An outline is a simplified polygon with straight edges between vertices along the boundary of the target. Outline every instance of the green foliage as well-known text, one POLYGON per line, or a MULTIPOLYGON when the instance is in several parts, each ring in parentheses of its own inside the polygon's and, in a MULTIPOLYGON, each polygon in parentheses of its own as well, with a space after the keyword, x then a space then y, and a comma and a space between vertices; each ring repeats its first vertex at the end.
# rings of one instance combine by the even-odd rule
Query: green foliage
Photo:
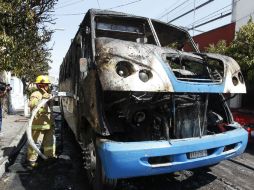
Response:
POLYGON ((225 40, 222 40, 220 41, 216 44, 210 44, 208 48, 207 47, 207 51, 211 53, 225 54, 229 53, 226 51, 228 51, 228 47, 225 40))
POLYGON ((246 81, 246 82, 250 84, 254 82, 254 24, 251 18, 248 23, 240 28, 240 29, 236 34, 236 36, 234 40, 228 46, 225 41, 219 41, 216 45, 212 44, 207 48, 208 52, 224 54, 229 56, 233 58, 237 61, 241 68, 241 70, 246 81))
POLYGON ((230 51, 232 55, 233 53, 233 58, 238 62, 241 67, 243 73, 245 77, 248 81, 254 81, 254 23, 250 20, 247 25, 243 26, 236 34, 236 38, 233 42, 230 47, 230 51))
POLYGON ((4 70, 11 71, 19 77, 24 78, 28 81, 33 81, 36 75, 48 73, 50 58, 50 50, 46 44, 50 41, 53 31, 48 28, 47 25, 54 24, 54 20, 52 18, 50 13, 58 0, 11 0, 13 1, 5 0, 0 0, 0 64, 0 70, 4 70))

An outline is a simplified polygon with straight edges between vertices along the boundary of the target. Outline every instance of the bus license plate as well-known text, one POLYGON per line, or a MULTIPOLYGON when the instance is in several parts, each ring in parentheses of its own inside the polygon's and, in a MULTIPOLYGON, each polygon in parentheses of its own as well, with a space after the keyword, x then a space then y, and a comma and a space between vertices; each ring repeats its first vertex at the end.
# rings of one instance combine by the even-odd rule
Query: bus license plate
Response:
POLYGON ((192 159, 203 157, 207 156, 207 150, 203 150, 199 151, 191 152, 189 154, 189 158, 192 159))

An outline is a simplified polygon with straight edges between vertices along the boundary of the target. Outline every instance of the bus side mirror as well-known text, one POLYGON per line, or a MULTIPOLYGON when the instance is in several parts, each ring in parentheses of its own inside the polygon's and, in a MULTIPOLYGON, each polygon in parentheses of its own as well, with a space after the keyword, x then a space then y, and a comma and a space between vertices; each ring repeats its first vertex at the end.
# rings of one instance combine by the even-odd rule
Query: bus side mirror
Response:
POLYGON ((80 58, 79 62, 80 66, 80 72, 87 72, 88 67, 87 64, 87 59, 85 58, 80 58))

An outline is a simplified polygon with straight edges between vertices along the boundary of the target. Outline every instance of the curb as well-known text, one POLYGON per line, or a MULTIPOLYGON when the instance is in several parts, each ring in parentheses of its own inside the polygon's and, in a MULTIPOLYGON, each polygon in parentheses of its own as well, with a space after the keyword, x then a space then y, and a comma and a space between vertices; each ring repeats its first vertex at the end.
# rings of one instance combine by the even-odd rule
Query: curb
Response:
MULTIPOLYGON (((26 122, 23 127, 19 130, 15 138, 14 137, 9 145, 8 145, 11 149, 9 154, 5 156, 0 156, 0 179, 6 171, 6 166, 8 165, 9 161, 9 157, 12 152, 15 151, 15 150, 20 142, 22 138, 25 133, 28 123, 29 122, 26 122)), ((2 152, 2 149, 0 149, 0 152, 2 152)))

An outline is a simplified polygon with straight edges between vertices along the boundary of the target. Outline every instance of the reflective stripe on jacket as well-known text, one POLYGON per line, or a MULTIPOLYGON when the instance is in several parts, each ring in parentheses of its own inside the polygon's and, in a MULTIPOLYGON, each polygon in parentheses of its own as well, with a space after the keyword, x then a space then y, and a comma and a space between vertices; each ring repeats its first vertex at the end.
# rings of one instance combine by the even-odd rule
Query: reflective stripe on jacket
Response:
POLYGON ((51 126, 52 125, 47 124, 45 125, 32 125, 32 130, 49 130, 51 126))

